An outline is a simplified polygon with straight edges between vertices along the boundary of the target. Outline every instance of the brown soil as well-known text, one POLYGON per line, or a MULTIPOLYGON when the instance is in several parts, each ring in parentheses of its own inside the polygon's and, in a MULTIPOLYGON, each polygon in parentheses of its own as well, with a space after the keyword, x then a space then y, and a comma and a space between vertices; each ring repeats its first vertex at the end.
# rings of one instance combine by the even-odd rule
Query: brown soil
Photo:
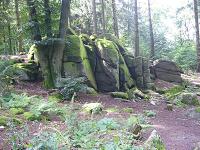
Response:
MULTIPOLYGON (((188 108, 182 109, 184 108, 175 108, 175 110, 174 111, 170 111, 166 110, 166 104, 164 100, 160 100, 161 102, 160 104, 156 105, 155 106, 149 103, 143 101, 137 102, 125 102, 118 100, 114 99, 108 95, 102 94, 95 96, 90 95, 80 94, 78 99, 75 101, 80 104, 81 104, 93 102, 98 102, 102 103, 105 108, 116 107, 120 109, 127 108, 127 107, 132 108, 134 109, 135 113, 143 113, 144 110, 154 110, 157 114, 155 118, 150 118, 149 121, 158 132, 163 140, 166 146, 167 150, 191 150, 193 149, 195 144, 199 142, 200 142, 200 123, 196 120, 189 118, 185 115, 185 113, 188 108)), ((47 98, 49 92, 41 88, 41 83, 25 83, 16 86, 17 90, 18 90, 29 93, 31 95, 40 95, 46 98, 47 98)), ((115 113, 111 114, 108 114, 109 116, 114 117, 120 114, 116 114, 115 113)), ((3 135, 3 131, 0 131, 0 143, 2 139, 1 135, 3 135)), ((123 114, 121 114, 121 117, 123 117, 123 114)))

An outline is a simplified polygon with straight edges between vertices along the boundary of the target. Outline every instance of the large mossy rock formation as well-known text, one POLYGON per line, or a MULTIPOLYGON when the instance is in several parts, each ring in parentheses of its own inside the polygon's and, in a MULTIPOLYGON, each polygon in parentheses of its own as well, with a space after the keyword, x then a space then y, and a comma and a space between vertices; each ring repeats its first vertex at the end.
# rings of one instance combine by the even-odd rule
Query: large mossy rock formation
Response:
MULTIPOLYGON (((74 77, 84 77, 87 79, 87 83, 94 88, 97 89, 96 80, 95 82, 94 73, 92 69, 87 52, 82 40, 79 36, 75 35, 71 35, 67 37, 67 42, 66 47, 64 51, 63 66, 63 70, 65 77, 69 76, 74 77)), ((91 52, 92 54, 92 51, 91 52)))
POLYGON ((151 71, 152 73, 155 77, 156 78, 169 82, 182 83, 181 72, 182 72, 174 62, 165 60, 158 60, 160 61, 155 61, 151 67, 151 71))
POLYGON ((118 91, 119 89, 119 54, 116 46, 114 42, 104 39, 96 39, 96 42, 95 40, 98 49, 97 52, 97 64, 95 72, 95 77, 97 84, 98 90, 105 92, 118 91))
POLYGON ((54 77, 58 75, 58 70, 56 67, 56 61, 62 61, 62 79, 61 81, 68 77, 72 77, 76 78, 80 77, 84 77, 88 86, 91 87, 100 92, 114 92, 119 91, 126 92, 130 95, 129 93, 133 93, 133 89, 137 89, 136 86, 140 89, 145 89, 149 88, 151 83, 150 76, 149 64, 147 59, 140 57, 136 58, 132 55, 116 40, 109 40, 106 38, 98 38, 94 36, 82 35, 79 36, 74 33, 70 33, 72 34, 67 35, 65 41, 60 41, 59 39, 55 39, 45 40, 38 43, 31 47, 30 58, 35 60, 40 64, 44 79, 44 84, 46 88, 56 87, 57 83, 56 77, 54 77), (60 49, 64 47, 63 56, 63 60, 57 60, 58 57, 54 56, 56 52, 56 49, 60 49))

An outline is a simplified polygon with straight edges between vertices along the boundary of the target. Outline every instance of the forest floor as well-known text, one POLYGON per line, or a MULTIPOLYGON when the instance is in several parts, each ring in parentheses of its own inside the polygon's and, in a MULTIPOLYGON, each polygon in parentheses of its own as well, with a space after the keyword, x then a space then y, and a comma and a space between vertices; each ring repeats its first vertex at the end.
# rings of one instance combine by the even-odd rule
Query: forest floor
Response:
MULTIPOLYGON (((187 111, 193 107, 189 106, 181 108, 174 107, 173 112, 166 109, 167 105, 166 100, 161 96, 159 100, 156 104, 152 104, 152 103, 140 100, 132 101, 125 101, 117 100, 106 94, 100 94, 95 96, 91 95, 80 94, 74 103, 76 103, 81 105, 87 103, 97 103, 95 102, 101 103, 104 107, 104 109, 113 108, 117 108, 115 109, 121 110, 125 108, 131 108, 134 110, 133 114, 140 114, 144 113, 144 110, 150 110, 156 112, 156 116, 154 117, 148 118, 148 122, 150 123, 153 128, 150 129, 149 133, 154 129, 156 129, 164 142, 167 150, 192 150, 199 141, 200 143, 200 121, 191 118, 186 115, 187 111)), ((44 97, 44 98, 48 98, 48 92, 41 87, 41 83, 21 83, 15 87, 17 91, 22 91, 31 95, 40 95, 44 97)), ((115 112, 111 112, 103 115, 109 117, 126 118, 127 113, 115 112)), ((192 77, 184 76, 185 80, 187 77, 195 83, 199 84, 200 82, 198 76, 192 77)), ((174 85, 167 83, 163 85, 158 81, 158 86, 162 86, 166 86, 166 89, 174 85)), ((3 136, 4 131, 0 131, 0 143, 5 136, 3 136)), ((59 121, 55 123, 62 128, 65 126, 59 121)), ((35 130, 39 127, 37 126, 35 130)), ((1 143, 0 146, 1 148, 1 143)))

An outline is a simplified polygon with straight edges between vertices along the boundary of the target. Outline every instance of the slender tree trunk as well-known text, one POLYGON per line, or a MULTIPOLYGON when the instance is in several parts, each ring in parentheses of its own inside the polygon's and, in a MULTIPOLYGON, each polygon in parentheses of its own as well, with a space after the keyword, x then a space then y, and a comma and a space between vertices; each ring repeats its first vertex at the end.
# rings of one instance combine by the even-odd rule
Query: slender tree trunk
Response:
POLYGON ((93 20, 93 33, 96 34, 97 34, 97 20, 96 7, 96 0, 92 0, 92 6, 93 20))
POLYGON ((48 38, 51 38, 52 36, 52 28, 51 24, 52 26, 51 14, 51 10, 49 4, 49 0, 45 0, 43 1, 44 3, 44 7, 45 15, 45 19, 46 33, 48 38))
POLYGON ((134 19, 135 25, 135 55, 136 57, 140 55, 139 46, 139 35, 138 20, 138 11, 137 0, 135 0, 135 9, 134 7, 135 11, 135 15, 134 19))
POLYGON ((27 0, 27 5, 29 9, 30 24, 32 32, 32 39, 35 41, 41 41, 41 34, 39 26, 39 23, 37 19, 37 14, 35 6, 35 0, 27 0))
POLYGON ((70 28, 71 24, 71 0, 69 0, 68 3, 68 9, 67 7, 68 11, 68 25, 70 28))
POLYGON ((194 0, 194 9, 195 21, 196 35, 196 44, 197 58, 197 72, 200 72, 200 45, 199 30, 199 24, 198 9, 198 0, 194 0))
POLYGON ((70 0, 62 0, 61 9, 60 23, 59 30, 59 38, 64 39, 66 34, 66 30, 68 26, 68 14, 69 12, 67 8, 70 8, 68 7, 69 1, 70 0))
POLYGON ((105 17, 105 13, 104 6, 105 8, 104 0, 101 0, 101 5, 102 9, 101 7, 102 11, 102 21, 103 33, 104 37, 105 36, 106 30, 106 26, 105 17))
POLYGON ((154 44, 155 46, 154 41, 154 35, 152 21, 151 11, 151 7, 150 0, 148 0, 148 9, 149 21, 149 25, 150 37, 151 51, 151 57, 150 55, 151 59, 154 59, 155 55, 155 48, 154 44))
POLYGON ((119 38, 119 33, 118 26, 117 16, 116 12, 117 14, 116 5, 116 1, 114 0, 112 0, 112 4, 113 18, 114 32, 116 37, 119 38))
POLYGON ((9 54, 12 54, 12 42, 11 35, 12 37, 11 33, 11 29, 10 22, 8 22, 7 26, 8 24, 8 38, 9 50, 9 54))
POLYGON ((20 52, 23 52, 23 39, 21 31, 21 20, 19 10, 19 4, 18 0, 13 1, 15 2, 15 12, 17 25, 17 29, 19 34, 17 43, 18 47, 18 51, 20 52))

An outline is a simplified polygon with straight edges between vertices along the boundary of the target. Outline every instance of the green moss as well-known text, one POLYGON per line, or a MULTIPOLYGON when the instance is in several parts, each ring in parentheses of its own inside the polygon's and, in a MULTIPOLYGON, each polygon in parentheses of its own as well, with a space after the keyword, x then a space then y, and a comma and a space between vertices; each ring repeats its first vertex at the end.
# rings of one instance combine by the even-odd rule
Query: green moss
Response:
POLYGON ((127 90, 134 87, 135 85, 135 83, 131 76, 131 75, 127 66, 124 60, 124 59, 120 53, 119 55, 119 61, 120 65, 119 63, 120 80, 120 90, 125 91, 123 90, 127 90))
POLYGON ((123 110, 122 111, 126 113, 133 113, 134 111, 134 109, 132 108, 123 108, 123 110))
POLYGON ((12 108, 11 107, 10 112, 15 115, 23 114, 24 113, 24 109, 22 108, 12 108))
POLYGON ((42 117, 41 116, 37 116, 31 112, 25 112, 24 115, 25 119, 31 121, 33 121, 38 120, 38 121, 42 119, 42 117))
POLYGON ((7 124, 7 117, 1 116, 0 117, 0 126, 6 126, 7 124))
POLYGON ((117 98, 128 99, 128 94, 123 92, 111 92, 111 96, 114 98, 117 98))
POLYGON ((49 96, 48 97, 49 102, 50 101, 57 102, 61 102, 63 99, 63 95, 59 93, 54 93, 49 96))
POLYGON ((84 46, 83 42, 79 36, 72 35, 67 37, 67 42, 68 40, 66 49, 64 52, 64 67, 65 75, 68 76, 78 77, 82 76, 86 76, 93 88, 97 89, 96 83, 92 69, 88 58, 87 52, 84 46))
POLYGON ((156 116, 156 112, 155 112, 151 110, 145 110, 144 112, 145 116, 150 117, 155 117, 156 116))
POLYGON ((98 114, 102 112, 103 108, 103 107, 101 103, 90 103, 89 104, 85 104, 82 106, 83 110, 83 111, 93 114, 98 114))
POLYGON ((111 107, 113 108, 107 108, 105 111, 109 113, 119 112, 118 111, 118 109, 116 108, 111 107))
POLYGON ((183 86, 176 86, 170 89, 165 91, 165 95, 169 98, 167 99, 173 99, 185 89, 185 87, 183 86))
POLYGON ((194 110, 198 113, 200 113, 200 107, 198 107, 194 110))

